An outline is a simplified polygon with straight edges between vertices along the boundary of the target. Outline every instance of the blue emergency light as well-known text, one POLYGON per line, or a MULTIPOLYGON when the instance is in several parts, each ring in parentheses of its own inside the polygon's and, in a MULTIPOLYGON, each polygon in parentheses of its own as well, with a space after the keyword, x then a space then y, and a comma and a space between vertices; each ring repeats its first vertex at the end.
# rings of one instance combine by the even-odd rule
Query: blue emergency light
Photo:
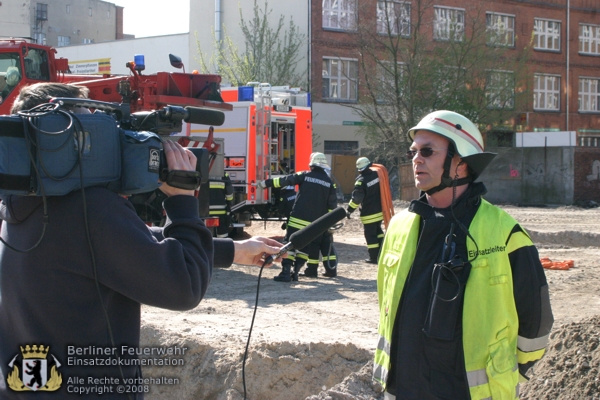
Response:
POLYGON ((254 87, 250 86, 242 86, 238 87, 238 101, 254 101, 254 87))
POLYGON ((145 58, 143 54, 135 54, 134 57, 135 69, 139 72, 145 70, 145 58))

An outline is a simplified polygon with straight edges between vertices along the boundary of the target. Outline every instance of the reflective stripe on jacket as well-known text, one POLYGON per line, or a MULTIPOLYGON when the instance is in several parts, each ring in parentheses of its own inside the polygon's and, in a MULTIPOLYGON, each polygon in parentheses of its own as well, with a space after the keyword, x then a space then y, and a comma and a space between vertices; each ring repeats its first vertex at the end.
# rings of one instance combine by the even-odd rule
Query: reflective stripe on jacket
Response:
MULTIPOLYGON (((518 337, 519 323, 513 292, 513 282, 509 254, 520 248, 533 245, 531 240, 524 231, 514 229, 518 224, 510 215, 482 199, 482 203, 469 227, 469 231, 477 243, 467 240, 468 254, 472 267, 466 287, 462 317, 463 333, 463 348, 467 379, 472 399, 515 399, 519 397, 519 374, 518 363, 523 364, 538 360, 543 356, 549 335, 533 339, 518 337)), ((420 219, 418 215, 405 210, 392 219, 384 241, 380 257, 378 277, 378 296, 380 311, 379 336, 374 363, 374 376, 385 388, 390 368, 390 359, 393 327, 403 289, 416 252, 420 219)))

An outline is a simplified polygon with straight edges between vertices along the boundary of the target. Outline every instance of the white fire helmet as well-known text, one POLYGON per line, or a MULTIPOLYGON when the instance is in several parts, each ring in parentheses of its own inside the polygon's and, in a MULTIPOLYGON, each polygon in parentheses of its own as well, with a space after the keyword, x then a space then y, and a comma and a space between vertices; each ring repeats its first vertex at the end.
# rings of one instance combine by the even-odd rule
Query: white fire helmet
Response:
POLYGON ((324 169, 329 169, 328 161, 327 161, 326 157, 323 153, 317 152, 315 152, 310 155, 309 166, 316 166, 320 167, 324 169))
POLYGON ((360 157, 356 162, 356 167, 359 172, 363 171, 364 170, 371 164, 370 160, 366 157, 360 157))
POLYGON ((408 136, 411 141, 414 140, 415 132, 419 130, 427 130, 443 136, 453 143, 456 152, 467 164, 473 173, 471 177, 474 181, 489 164, 496 155, 496 153, 484 152, 484 145, 482 136, 477 126, 464 116, 455 112, 444 110, 440 110, 431 113, 426 116, 414 127, 408 131, 408 136))
POLYGON ((14 86, 18 83, 21 77, 20 76, 19 70, 17 67, 11 66, 7 69, 6 73, 6 77, 5 77, 7 85, 14 86))

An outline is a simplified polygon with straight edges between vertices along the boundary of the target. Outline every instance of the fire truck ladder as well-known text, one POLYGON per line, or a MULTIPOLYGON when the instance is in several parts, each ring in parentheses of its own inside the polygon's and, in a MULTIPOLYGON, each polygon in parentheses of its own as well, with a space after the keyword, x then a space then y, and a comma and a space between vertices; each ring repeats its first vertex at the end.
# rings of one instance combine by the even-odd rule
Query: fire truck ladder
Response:
MULTIPOLYGON (((257 181, 270 178, 272 173, 277 171, 278 164, 280 159, 279 148, 277 137, 278 132, 272 132, 271 125, 272 95, 271 85, 267 83, 249 82, 248 86, 257 85, 256 113, 256 136, 257 181)), ((265 203, 264 191, 257 191, 257 203, 265 203)))

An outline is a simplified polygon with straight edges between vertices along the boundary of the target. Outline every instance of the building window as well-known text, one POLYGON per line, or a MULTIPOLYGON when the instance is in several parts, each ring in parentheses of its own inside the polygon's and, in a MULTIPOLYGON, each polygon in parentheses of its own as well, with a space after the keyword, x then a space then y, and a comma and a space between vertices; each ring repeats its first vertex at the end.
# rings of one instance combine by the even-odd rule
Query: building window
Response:
POLYGON ((449 40, 462 41, 464 32, 464 9, 460 9, 436 6, 434 9, 434 39, 443 40, 449 40))
POLYGON ((70 4, 67 4, 66 7, 66 13, 69 14, 70 14, 71 7, 70 4))
POLYGON ((379 0, 377 3, 377 34, 410 36, 411 30, 410 21, 411 4, 407 2, 392 0, 379 0))
POLYGON ((514 47, 514 41, 515 35, 514 31, 515 23, 515 17, 511 15, 500 14, 490 12, 486 13, 487 43, 488 45, 499 46, 514 47))
POLYGON ((560 76, 536 74, 534 76, 534 104, 533 106, 534 110, 541 110, 556 111, 560 110, 560 76))
POLYGON ((356 155, 358 155, 359 141, 336 141, 324 140, 324 152, 328 154, 356 155))
POLYGON ((578 100, 579 106, 578 110, 581 112, 600 112, 600 90, 599 92, 600 84, 599 86, 600 79, 596 78, 579 78, 579 98, 578 100))
POLYGON ((93 39, 85 38, 82 39, 82 44, 91 44, 93 43, 93 39))
POLYGON ((48 17, 48 10, 47 12, 48 5, 43 3, 37 3, 36 6, 36 19, 39 20, 47 21, 48 17))
POLYGON ((70 45, 70 37, 66 36, 58 36, 58 47, 62 47, 70 45))
POLYGON ((497 109, 513 109, 514 107, 515 88, 514 75, 512 71, 489 71, 485 90, 488 108, 497 109))
POLYGON ((357 88, 358 66, 358 61, 354 59, 330 58, 324 58, 322 65, 322 98, 327 99, 336 100, 357 101, 357 88))
POLYGON ((341 30, 349 30, 351 31, 356 30, 356 4, 357 0, 323 0, 322 5, 322 28, 341 30))
POLYGON ((34 33, 34 37, 35 43, 40 44, 46 44, 46 35, 45 33, 41 33, 37 32, 39 33, 34 33))
POLYGON ((91 18, 93 15, 92 8, 90 8, 92 7, 88 8, 88 14, 91 18))
POLYGON ((534 19, 534 48, 540 50, 560 51, 561 22, 541 19, 534 19))
POLYGON ((110 19, 110 10, 107 10, 107 19, 110 19))
POLYGON ((599 55, 600 53, 600 25, 580 24, 579 43, 579 53, 599 55))
MULTIPOLYGON (((579 145, 583 147, 600 147, 600 136, 591 136, 583 135, 579 134, 578 137, 579 141, 579 145)), ((599 161, 595 161, 596 164, 599 161)))

